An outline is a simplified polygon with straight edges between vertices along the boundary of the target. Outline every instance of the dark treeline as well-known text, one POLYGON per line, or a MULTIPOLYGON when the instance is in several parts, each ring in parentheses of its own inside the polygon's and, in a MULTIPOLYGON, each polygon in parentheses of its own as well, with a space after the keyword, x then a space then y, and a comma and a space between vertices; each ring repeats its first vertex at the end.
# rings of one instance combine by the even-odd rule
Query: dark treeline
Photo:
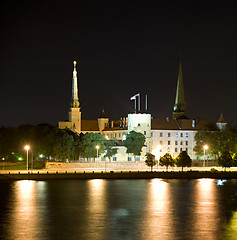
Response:
POLYGON ((27 144, 30 146, 29 155, 30 157, 33 154, 35 160, 46 159, 53 158, 51 159, 60 160, 73 159, 75 152, 75 146, 79 137, 71 132, 70 133, 66 130, 62 130, 50 125, 46 124, 40 124, 35 126, 33 125, 21 125, 18 127, 4 127, 0 128, 0 155, 1 159, 5 159, 7 161, 15 161, 27 158, 26 157, 26 151, 24 148, 27 144))

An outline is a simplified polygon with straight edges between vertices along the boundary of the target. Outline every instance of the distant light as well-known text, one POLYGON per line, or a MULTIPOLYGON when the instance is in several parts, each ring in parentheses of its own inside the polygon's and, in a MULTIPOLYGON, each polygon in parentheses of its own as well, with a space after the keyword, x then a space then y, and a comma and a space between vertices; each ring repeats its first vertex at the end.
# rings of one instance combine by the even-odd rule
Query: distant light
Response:
POLYGON ((45 156, 42 154, 40 154, 39 157, 42 158, 45 156))
POLYGON ((100 148, 99 144, 98 146, 97 144, 95 148, 98 150, 100 148))
POLYGON ((22 159, 22 157, 18 157, 18 160, 21 161, 22 159))
POLYGON ((224 184, 227 180, 225 179, 223 180, 217 180, 216 183, 218 186, 223 186, 224 184))

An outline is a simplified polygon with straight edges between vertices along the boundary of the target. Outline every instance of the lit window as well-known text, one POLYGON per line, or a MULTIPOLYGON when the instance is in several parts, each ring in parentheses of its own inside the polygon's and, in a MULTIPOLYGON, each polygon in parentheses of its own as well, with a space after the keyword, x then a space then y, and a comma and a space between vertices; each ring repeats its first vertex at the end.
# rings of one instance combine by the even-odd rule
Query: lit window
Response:
POLYGON ((181 140, 180 145, 183 145, 183 141, 182 142, 181 140))
POLYGON ((185 133, 185 137, 188 137, 188 133, 185 133))
POLYGON ((178 137, 178 133, 175 133, 175 137, 178 137))
POLYGON ((168 137, 172 136, 171 135, 171 133, 168 133, 168 137))
POLYGON ((162 141, 160 141, 160 145, 162 145, 162 141))

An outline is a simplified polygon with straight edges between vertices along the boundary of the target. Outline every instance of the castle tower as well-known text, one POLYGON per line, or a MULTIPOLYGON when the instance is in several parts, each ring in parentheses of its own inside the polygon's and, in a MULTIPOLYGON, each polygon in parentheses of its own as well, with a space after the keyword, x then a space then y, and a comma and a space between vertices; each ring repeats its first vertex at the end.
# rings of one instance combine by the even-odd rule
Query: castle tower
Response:
POLYGON ((182 62, 180 58, 179 72, 177 85, 176 94, 174 109, 173 114, 173 118, 180 118, 185 117, 186 106, 184 96, 183 78, 182 67, 182 62))
POLYGON ((227 123, 223 116, 223 115, 222 113, 217 123, 216 124, 219 129, 222 130, 226 127, 227 123))
POLYGON ((145 135, 146 141, 145 143, 147 147, 147 152, 151 153, 151 114, 145 113, 135 113, 131 114, 128 114, 128 133, 132 131, 139 132, 145 135))
POLYGON ((109 121, 109 119, 105 113, 104 109, 103 108, 102 112, 98 118, 98 124, 99 130, 102 134, 102 132, 105 128, 109 121))

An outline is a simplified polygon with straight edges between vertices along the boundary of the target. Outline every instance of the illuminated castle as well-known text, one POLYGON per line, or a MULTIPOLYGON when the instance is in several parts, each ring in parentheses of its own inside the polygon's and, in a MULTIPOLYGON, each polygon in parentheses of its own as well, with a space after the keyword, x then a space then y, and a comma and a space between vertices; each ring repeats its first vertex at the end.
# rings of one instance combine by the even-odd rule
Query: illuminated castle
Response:
MULTIPOLYGON (((97 120, 82 120, 78 95, 76 63, 74 60, 74 66, 72 82, 72 96, 69 114, 69 121, 59 121, 57 126, 61 129, 69 129, 77 133, 84 133, 91 132, 100 133, 108 139, 116 139, 118 142, 116 148, 118 148, 118 153, 111 160, 121 162, 134 161, 131 155, 127 154, 123 142, 129 132, 134 130, 135 131, 144 134, 146 139, 145 146, 143 147, 141 156, 136 156, 135 161, 144 161, 147 152, 152 153, 158 158, 166 153, 170 153, 174 157, 183 151, 187 151, 192 159, 196 159, 195 153, 193 151, 195 144, 194 136, 197 131, 207 126, 212 126, 213 129, 222 129, 227 124, 222 115, 217 123, 214 124, 207 120, 191 119, 186 116, 186 107, 184 93, 182 67, 182 62, 180 61, 178 78, 175 102, 173 112, 173 118, 159 119, 153 119, 149 113, 137 112, 135 106, 135 113, 131 113, 126 117, 122 118, 119 120, 110 120, 103 110, 97 120)), ((139 96, 135 95, 133 99, 136 101, 139 96)), ((104 162, 103 154, 99 160, 104 162)), ((91 161, 91 159, 84 159, 84 161, 91 161)))

